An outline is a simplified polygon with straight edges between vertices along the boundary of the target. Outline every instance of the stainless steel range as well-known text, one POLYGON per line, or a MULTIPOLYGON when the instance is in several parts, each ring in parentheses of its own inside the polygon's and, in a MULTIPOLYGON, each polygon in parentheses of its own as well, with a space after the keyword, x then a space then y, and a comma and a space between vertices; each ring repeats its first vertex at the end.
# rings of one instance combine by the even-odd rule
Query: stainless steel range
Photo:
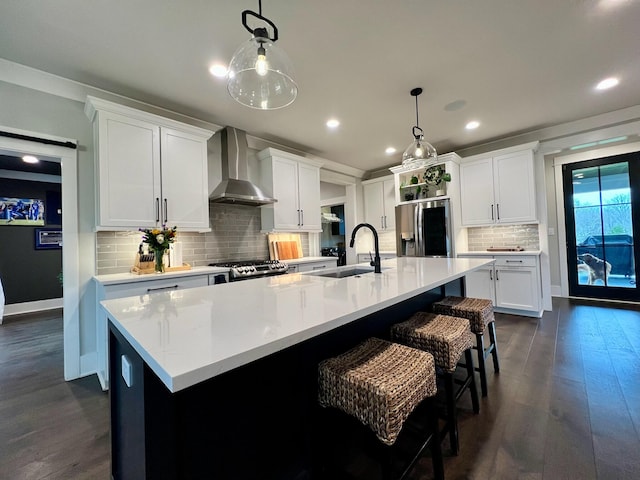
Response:
POLYGON ((229 274, 229 281, 231 282, 250 279, 283 274, 287 274, 289 266, 277 260, 252 260, 250 261, 226 262, 209 264, 209 266, 221 267, 230 269, 229 274))

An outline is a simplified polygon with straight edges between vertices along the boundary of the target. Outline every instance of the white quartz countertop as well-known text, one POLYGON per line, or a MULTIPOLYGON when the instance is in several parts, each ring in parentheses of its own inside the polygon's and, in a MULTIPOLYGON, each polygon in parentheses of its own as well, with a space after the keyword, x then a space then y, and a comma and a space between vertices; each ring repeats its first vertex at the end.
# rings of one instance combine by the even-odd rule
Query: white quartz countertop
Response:
POLYGON ((95 281, 104 285, 108 285, 126 283, 145 281, 180 277, 198 275, 222 273, 228 272, 229 268, 213 267, 207 267, 194 267, 189 270, 170 272, 165 272, 161 274, 143 274, 125 273, 115 274, 97 275, 93 277, 95 281))
POLYGON ((471 256, 469 255, 478 256, 515 256, 530 255, 537 256, 541 254, 541 250, 526 250, 522 251, 477 251, 459 252, 457 256, 471 256))
POLYGON ((489 259, 401 258, 382 261, 382 274, 370 273, 338 279, 297 273, 230 283, 109 300, 101 302, 109 319, 168 388, 173 393, 358 319, 456 279, 493 261, 489 259))

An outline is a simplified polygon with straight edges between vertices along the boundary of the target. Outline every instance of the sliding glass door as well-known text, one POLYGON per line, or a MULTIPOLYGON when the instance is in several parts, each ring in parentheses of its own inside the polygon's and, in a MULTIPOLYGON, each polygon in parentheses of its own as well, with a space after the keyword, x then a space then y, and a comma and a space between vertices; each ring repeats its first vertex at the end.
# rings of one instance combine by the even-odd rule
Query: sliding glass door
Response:
POLYGON ((639 300, 640 296, 637 288, 635 266, 639 260, 637 242, 640 236, 640 152, 563 165, 564 198, 567 240, 567 260, 569 276, 569 292, 570 296, 606 299, 639 300))

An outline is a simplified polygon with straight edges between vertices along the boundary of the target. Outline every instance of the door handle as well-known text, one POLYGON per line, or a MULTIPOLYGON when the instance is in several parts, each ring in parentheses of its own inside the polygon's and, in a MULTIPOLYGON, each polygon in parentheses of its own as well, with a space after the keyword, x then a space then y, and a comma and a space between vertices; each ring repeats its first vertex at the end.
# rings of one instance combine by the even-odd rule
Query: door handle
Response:
POLYGON ((301 226, 301 218, 300 211, 298 208, 297 212, 298 216, 298 226, 301 226))
POLYGON ((494 215, 494 206, 495 205, 491 204, 491 215, 492 221, 495 220, 494 215))
POLYGON ((499 281, 499 270, 496 270, 496 281, 499 281))
POLYGON ((304 224, 304 212, 302 208, 300 211, 301 217, 301 221, 300 225, 303 226, 304 224))
POLYGON ((506 260, 506 263, 523 263, 523 261, 521 260, 506 260))
POLYGON ((381 228, 383 229, 385 228, 384 217, 385 216, 381 216, 381 228))
POLYGON ((489 270, 490 278, 490 280, 493 280, 493 275, 492 270, 489 270))
POLYGON ((157 224, 160 220, 160 208, 159 199, 160 198, 156 197, 156 222, 157 224))
POLYGON ((166 224, 168 220, 168 212, 167 214, 168 204, 166 197, 164 200, 164 223, 166 224))
POLYGON ((497 218, 499 221, 500 217, 499 208, 499 204, 496 204, 497 218))

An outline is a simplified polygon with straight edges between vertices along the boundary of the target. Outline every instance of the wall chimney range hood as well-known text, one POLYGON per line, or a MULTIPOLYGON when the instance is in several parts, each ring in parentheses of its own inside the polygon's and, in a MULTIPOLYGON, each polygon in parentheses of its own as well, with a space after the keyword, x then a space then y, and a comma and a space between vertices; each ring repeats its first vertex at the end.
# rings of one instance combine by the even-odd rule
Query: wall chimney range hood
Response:
POLYGON ((222 181, 210 195, 210 201, 213 202, 254 206, 258 206, 275 203, 276 199, 268 197, 260 188, 248 180, 248 169, 246 132, 232 127, 226 127, 220 131, 221 139, 222 181))

